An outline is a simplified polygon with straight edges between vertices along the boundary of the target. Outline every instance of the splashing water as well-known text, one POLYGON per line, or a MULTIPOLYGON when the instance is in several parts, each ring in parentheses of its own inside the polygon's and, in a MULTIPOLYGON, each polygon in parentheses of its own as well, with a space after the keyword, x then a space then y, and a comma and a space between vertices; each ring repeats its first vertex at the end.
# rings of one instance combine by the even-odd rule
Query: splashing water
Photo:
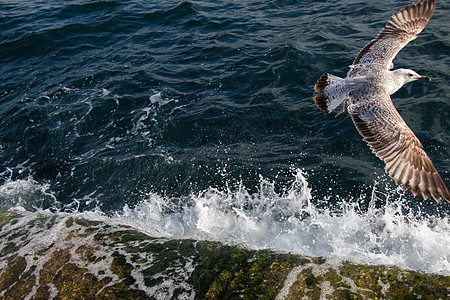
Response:
MULTIPOLYGON (((450 257, 446 250, 450 240, 450 223, 448 217, 423 216, 406 209, 407 205, 406 201, 378 191, 375 186, 367 209, 361 209, 359 201, 342 200, 338 209, 322 208, 314 202, 303 171, 296 169, 293 173, 294 179, 291 185, 280 192, 276 191, 275 184, 261 176, 257 193, 251 193, 241 184, 234 188, 227 187, 223 190, 212 187, 198 193, 177 199, 152 193, 147 194, 144 200, 131 209, 127 204, 109 220, 114 223, 130 225, 152 236, 172 238, 189 238, 218 241, 229 244, 234 244, 253 249, 265 249, 314 256, 333 256, 359 263, 385 264, 443 274, 450 274, 450 257)), ((71 211, 64 208, 59 207, 48 186, 39 184, 31 178, 27 180, 7 180, 0 188, 0 198, 4 204, 6 199, 11 202, 9 206, 29 211, 43 210, 36 204, 39 197, 42 203, 52 201, 51 211, 71 211)), ((80 214, 93 218, 106 219, 104 213, 97 209, 80 214)))
POLYGON ((421 218, 410 211, 405 213, 403 201, 389 201, 389 195, 377 192, 375 187, 367 212, 362 212, 357 202, 343 201, 340 211, 320 208, 312 203, 312 197, 304 174, 300 169, 294 172, 295 179, 291 186, 280 193, 276 191, 273 183, 261 177, 258 193, 250 194, 242 185, 234 190, 228 188, 223 191, 215 188, 211 188, 178 201, 150 193, 148 198, 132 209, 127 206, 114 218, 118 221, 134 226, 152 235, 160 235, 177 238, 191 238, 213 240, 240 245, 254 249, 270 248, 276 251, 286 251, 300 254, 318 256, 335 256, 361 263, 386 264, 446 274, 450 274, 450 258, 446 250, 450 240, 450 225, 447 217, 440 218, 436 217, 421 218), (374 204, 384 200, 385 204, 380 208, 374 204), (172 203, 184 203, 177 207, 172 203))

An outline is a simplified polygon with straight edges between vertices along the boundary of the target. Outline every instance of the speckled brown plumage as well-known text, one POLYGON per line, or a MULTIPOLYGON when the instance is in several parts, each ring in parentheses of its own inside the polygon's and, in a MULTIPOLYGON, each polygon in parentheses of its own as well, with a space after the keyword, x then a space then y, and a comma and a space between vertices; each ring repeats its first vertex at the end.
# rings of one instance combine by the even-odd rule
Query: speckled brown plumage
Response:
POLYGON ((450 192, 431 161, 425 152, 421 143, 404 121, 392 103, 390 95, 394 93, 406 83, 416 80, 430 80, 426 77, 420 75, 409 69, 401 69, 390 71, 393 66, 392 62, 399 51, 423 30, 431 17, 435 8, 435 0, 420 0, 395 13, 381 32, 359 52, 350 69, 346 78, 339 78, 333 75, 326 73, 318 80, 315 86, 316 93, 314 100, 317 106, 327 114, 343 102, 348 99, 348 110, 356 127, 375 155, 386 163, 385 171, 395 180, 396 184, 401 184, 405 191, 409 185, 413 194, 417 195, 420 191, 425 200, 431 195, 438 203, 441 196, 450 203, 450 192))

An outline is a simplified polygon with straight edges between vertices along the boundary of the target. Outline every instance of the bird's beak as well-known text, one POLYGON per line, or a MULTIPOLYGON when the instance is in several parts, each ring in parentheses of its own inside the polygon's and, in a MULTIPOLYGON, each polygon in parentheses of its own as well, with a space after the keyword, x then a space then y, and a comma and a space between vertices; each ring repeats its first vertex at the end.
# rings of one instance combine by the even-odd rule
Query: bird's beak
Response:
POLYGON ((420 76, 418 79, 418 80, 431 81, 431 79, 429 77, 425 76, 420 76))

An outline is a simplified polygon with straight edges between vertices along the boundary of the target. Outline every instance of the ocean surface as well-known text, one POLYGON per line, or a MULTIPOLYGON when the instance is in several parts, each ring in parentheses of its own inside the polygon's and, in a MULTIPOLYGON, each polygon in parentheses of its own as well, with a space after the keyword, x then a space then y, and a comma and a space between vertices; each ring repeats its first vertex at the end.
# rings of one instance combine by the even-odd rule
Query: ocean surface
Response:
MULTIPOLYGON (((254 249, 263 249, 317 256, 338 257, 358 262, 392 265, 450 275, 450 204, 412 196, 409 190, 404 193, 384 172, 384 166, 363 141, 348 114, 326 116, 313 104, 314 84, 325 71, 344 77, 357 52, 381 30, 395 10, 410 4, 411 0, 365 1, 340 0, 332 1, 259 0, 234 1, 0 1, 0 208, 85 216, 131 225, 152 236, 212 240, 254 249)), ((401 51, 394 62, 396 68, 407 67, 430 77, 433 81, 409 83, 393 96, 394 104, 420 140, 446 183, 450 187, 450 44, 449 1, 438 1, 434 16, 420 36, 401 51)))

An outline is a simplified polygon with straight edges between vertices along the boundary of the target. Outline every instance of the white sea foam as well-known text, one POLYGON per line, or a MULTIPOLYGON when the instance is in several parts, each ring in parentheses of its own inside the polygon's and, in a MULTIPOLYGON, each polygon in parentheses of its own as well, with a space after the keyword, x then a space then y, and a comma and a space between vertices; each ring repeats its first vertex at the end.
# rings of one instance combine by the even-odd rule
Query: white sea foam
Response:
MULTIPOLYGON (((385 264, 449 275, 450 271, 450 255, 447 248, 450 243, 450 222, 448 217, 428 216, 418 216, 411 212, 405 212, 405 205, 395 191, 390 195, 377 192, 375 187, 371 199, 372 203, 366 211, 358 208, 358 200, 343 201, 340 211, 320 208, 314 204, 305 175, 301 170, 293 170, 294 179, 292 185, 281 192, 276 191, 273 182, 261 177, 257 193, 251 193, 242 186, 222 190, 215 188, 209 188, 201 192, 179 199, 152 193, 147 194, 144 200, 134 207, 126 206, 110 218, 108 222, 130 225, 154 237, 187 238, 219 241, 255 249, 269 248, 277 251, 316 256, 336 257, 362 263, 385 264)), ((28 211, 39 210, 39 200, 57 203, 48 186, 40 184, 31 179, 25 180, 7 180, 0 188, 0 203, 2 208, 21 207, 28 211)), ((83 213, 90 218, 105 218, 101 211, 92 211, 83 213)), ((429 205, 437 205, 430 201, 429 205)))
POLYGON ((165 97, 160 93, 162 92, 158 92, 149 97, 151 104, 157 104, 160 106, 162 106, 172 102, 177 102, 177 100, 165 97))
POLYGON ((40 184, 31 178, 15 180, 7 179, 0 187, 0 208, 8 209, 9 208, 15 207, 30 211, 40 210, 43 207, 52 207, 56 209, 57 205, 55 196, 51 192, 48 184, 40 184))
POLYGON ((251 194, 243 187, 225 191, 212 188, 178 201, 152 193, 143 201, 132 209, 127 206, 114 219, 120 223, 126 223, 152 235, 179 238, 191 238, 213 240, 240 245, 254 249, 270 248, 274 250, 316 256, 335 256, 355 262, 394 265, 411 269, 417 269, 435 273, 450 274, 450 257, 447 246, 450 242, 450 223, 448 217, 418 217, 411 212, 405 213, 402 201, 387 200, 391 196, 374 192, 371 196, 372 203, 367 211, 362 212, 354 201, 343 202, 341 212, 318 208, 313 202, 303 171, 296 170, 294 183, 283 192, 277 193, 272 182, 261 179, 258 193, 251 194), (385 202, 383 207, 376 208, 374 203, 385 202), (175 202, 184 203, 183 207, 173 207, 175 202))

